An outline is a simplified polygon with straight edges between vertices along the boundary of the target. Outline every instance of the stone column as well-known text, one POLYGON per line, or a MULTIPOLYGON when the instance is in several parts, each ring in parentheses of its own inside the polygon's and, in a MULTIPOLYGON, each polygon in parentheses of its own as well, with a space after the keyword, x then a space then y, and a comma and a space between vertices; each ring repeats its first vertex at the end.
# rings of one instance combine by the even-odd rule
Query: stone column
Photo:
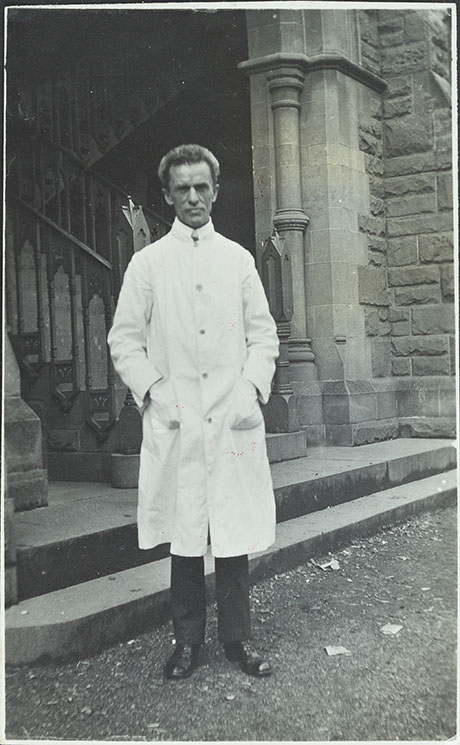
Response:
POLYGON ((303 88, 304 74, 296 67, 283 66, 276 69, 267 76, 268 86, 270 92, 273 124, 275 159, 276 209, 273 220, 276 230, 285 241, 291 257, 293 288, 293 314, 289 347, 289 359, 294 365, 292 372, 293 379, 305 380, 318 378, 313 364, 314 357, 307 334, 305 291, 305 274, 304 235, 309 219, 302 208, 302 194, 300 160, 299 95, 303 88))

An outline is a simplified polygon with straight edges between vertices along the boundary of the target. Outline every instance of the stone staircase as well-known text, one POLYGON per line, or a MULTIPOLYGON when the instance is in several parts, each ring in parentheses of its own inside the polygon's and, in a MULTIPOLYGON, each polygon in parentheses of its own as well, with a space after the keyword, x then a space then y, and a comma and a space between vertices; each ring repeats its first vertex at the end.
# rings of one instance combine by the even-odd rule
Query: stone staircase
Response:
MULTIPOLYGON (((137 549, 135 489, 114 489, 107 484, 50 482, 48 508, 15 514, 12 524, 16 535, 19 603, 6 611, 6 659, 9 664, 37 663, 86 656, 164 622, 168 613, 169 562, 167 546, 161 546, 149 552, 137 549)), ((277 540, 275 546, 250 558, 251 579, 288 569, 311 558, 336 549, 356 536, 371 533, 384 526, 390 525, 414 512, 442 505, 455 498, 457 481, 455 469, 457 451, 449 441, 401 439, 353 448, 310 448, 307 455, 302 455, 302 443, 296 432, 297 459, 281 461, 283 441, 274 435, 269 446, 277 507, 277 540)), ((206 559, 207 580, 211 599, 213 567, 211 556, 206 559)))

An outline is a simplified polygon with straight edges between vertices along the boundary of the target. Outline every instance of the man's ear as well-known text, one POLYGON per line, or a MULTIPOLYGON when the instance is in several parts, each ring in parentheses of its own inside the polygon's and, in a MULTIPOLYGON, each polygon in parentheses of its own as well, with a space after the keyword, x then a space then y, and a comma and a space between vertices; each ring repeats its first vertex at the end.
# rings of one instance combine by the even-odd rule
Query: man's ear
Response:
POLYGON ((173 205, 173 201, 169 192, 166 188, 162 188, 162 192, 166 202, 169 205, 173 205))
POLYGON ((217 183, 214 187, 214 192, 212 200, 213 204, 216 200, 219 192, 220 185, 218 184, 217 183))

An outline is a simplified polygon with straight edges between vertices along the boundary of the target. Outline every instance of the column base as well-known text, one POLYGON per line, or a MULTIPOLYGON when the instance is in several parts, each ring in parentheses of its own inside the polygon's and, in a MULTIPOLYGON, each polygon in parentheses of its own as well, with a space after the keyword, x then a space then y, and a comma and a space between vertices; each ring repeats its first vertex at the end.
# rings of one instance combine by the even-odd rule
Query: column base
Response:
POLYGON ((263 412, 267 434, 278 433, 295 432, 299 430, 297 403, 297 397, 292 394, 278 394, 274 393, 271 397, 267 405, 263 407, 263 412))

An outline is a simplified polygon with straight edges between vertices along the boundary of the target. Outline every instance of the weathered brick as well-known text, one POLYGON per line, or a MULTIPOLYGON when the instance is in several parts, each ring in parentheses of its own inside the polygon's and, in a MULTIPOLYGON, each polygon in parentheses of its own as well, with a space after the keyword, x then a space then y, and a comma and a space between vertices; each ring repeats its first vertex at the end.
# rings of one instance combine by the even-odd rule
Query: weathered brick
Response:
POLYGON ((434 143, 431 120, 424 115, 415 114, 411 114, 406 116, 397 118, 391 121, 387 120, 384 127, 384 135, 385 151, 386 157, 392 157, 406 155, 410 153, 421 153, 431 149, 434 143))
POLYGON ((391 335, 399 337, 400 336, 406 336, 410 334, 411 327, 409 321, 396 321, 391 324, 391 335))
POLYGON ((388 311, 388 319, 390 322, 405 321, 410 321, 410 309, 400 308, 390 308, 388 311))
POLYGON ((408 236, 410 237, 389 240, 387 244, 387 258, 389 266, 403 266, 417 263, 417 240, 416 236, 408 236))
POLYGON ((439 210, 453 209, 453 190, 452 175, 449 173, 442 173, 437 175, 437 188, 438 206, 439 210))
POLYGON ((432 305, 420 307, 416 307, 412 309, 412 333, 415 335, 429 335, 447 333, 453 334, 455 331, 455 322, 454 309, 451 304, 443 304, 439 305, 432 305))
POLYGON ((409 235, 415 235, 444 232, 452 230, 452 218, 449 212, 439 214, 415 216, 406 218, 393 218, 388 221, 388 238, 409 235))
POLYGON ((454 269, 452 265, 441 267, 441 287, 443 299, 447 301, 454 301, 455 293, 455 286, 454 269))
POLYGON ((415 153, 386 159, 385 164, 385 175, 389 178, 395 176, 400 176, 426 172, 435 170, 437 166, 437 160, 435 155, 432 151, 424 153, 415 153))
POLYGON ((388 217, 399 217, 401 216, 436 212, 438 207, 436 196, 433 194, 422 194, 388 200, 386 207, 388 217))
POLYGON ((411 363, 410 359, 406 358, 394 358, 391 362, 392 374, 396 376, 403 376, 410 375, 411 369, 411 363))
POLYGON ((392 338, 391 343, 392 352, 397 357, 430 356, 444 355, 448 353, 448 337, 441 335, 437 336, 419 336, 417 337, 411 336, 396 338, 392 338))
POLYGON ((435 263, 449 262, 453 261, 454 256, 453 251, 453 236, 451 232, 437 235, 420 235, 418 240, 419 242, 419 258, 421 263, 435 263))
POLYGON ((433 285, 424 286, 401 289, 395 289, 394 294, 395 304, 399 306, 419 304, 438 303, 441 301, 441 296, 440 287, 433 285))
POLYGON ((436 186, 435 175, 430 173, 428 174, 424 173, 416 175, 411 174, 407 176, 388 178, 385 179, 385 194, 389 197, 399 197, 409 195, 431 193, 435 192, 436 186))
POLYGON ((384 75, 389 74, 399 74, 411 72, 417 72, 428 67, 429 61, 427 45, 425 42, 413 42, 404 44, 398 47, 389 48, 382 51, 382 72, 384 75))
POLYGON ((386 269, 358 266, 358 288, 359 300, 361 304, 384 306, 389 306, 389 300, 386 279, 386 269))
POLYGON ((418 267, 398 268, 388 268, 388 284, 393 287, 435 284, 439 283, 439 271, 437 267, 418 267))
POLYGON ((413 375, 422 376, 445 375, 450 375, 450 368, 449 359, 446 355, 445 357, 424 357, 414 358, 412 361, 412 371, 413 375))
POLYGON ((391 119, 394 117, 402 116, 413 113, 413 100, 412 96, 403 96, 386 102, 384 108, 384 119, 391 119))

